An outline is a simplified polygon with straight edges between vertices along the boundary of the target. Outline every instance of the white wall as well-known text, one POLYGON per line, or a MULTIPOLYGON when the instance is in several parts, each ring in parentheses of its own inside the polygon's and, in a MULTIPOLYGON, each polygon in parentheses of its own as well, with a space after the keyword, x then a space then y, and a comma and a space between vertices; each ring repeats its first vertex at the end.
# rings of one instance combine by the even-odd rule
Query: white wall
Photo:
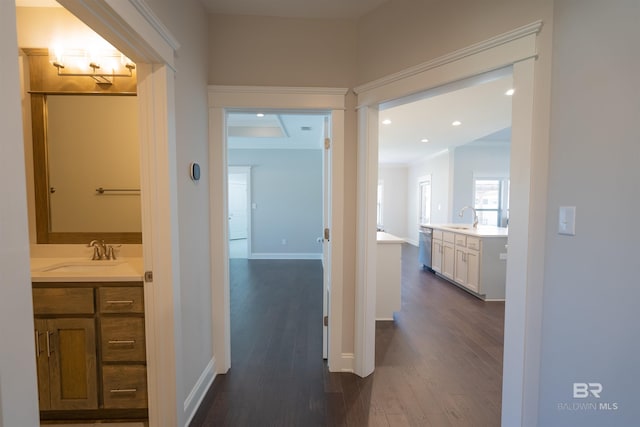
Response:
POLYGON ((640 298, 637 263, 640 229, 636 227, 640 210, 638 186, 640 179, 640 126, 640 87, 637 82, 640 71, 640 55, 637 42, 640 38, 640 3, 634 0, 595 1, 557 0, 555 4, 551 115, 547 242, 545 266, 539 426, 640 426, 640 407, 638 403, 640 336, 638 305, 640 298), (557 233, 558 210, 560 206, 576 206, 576 236, 562 236, 557 233), (574 382, 600 382, 603 388, 600 398, 573 399, 574 382), (557 404, 581 404, 596 404, 598 409, 559 409, 557 404), (599 405, 617 403, 617 410, 601 410, 599 405))
POLYGON ((322 252, 322 246, 316 239, 322 236, 323 225, 322 221, 323 197, 322 186, 323 150, 247 149, 230 149, 228 157, 229 166, 251 166, 251 201, 256 207, 251 214, 251 227, 252 244, 250 256, 262 258, 303 258, 320 259, 322 252))
POLYGON ((418 238, 419 215, 418 194, 418 187, 421 177, 431 175, 431 183, 432 191, 431 200, 432 204, 431 223, 436 224, 448 223, 451 222, 450 213, 450 207, 452 190, 453 156, 453 152, 447 150, 430 158, 410 165, 408 172, 407 189, 407 215, 406 219, 408 240, 417 246, 418 238))
POLYGON ((4 58, 0 82, 0 128, 3 134, 0 147, 0 241, 0 340, 2 347, 0 354, 0 426, 37 426, 39 422, 33 331, 33 315, 29 263, 29 242, 27 220, 24 149, 22 127, 15 13, 14 2, 4 1, 0 3, 0 57, 4 58))
POLYGON ((383 227, 385 231, 398 237, 403 238, 407 237, 407 190, 408 168, 405 166, 396 166, 380 165, 378 171, 378 179, 383 182, 384 187, 383 202, 383 227))
POLYGON ((500 178, 508 178, 510 163, 510 147, 508 143, 501 142, 493 144, 479 141, 456 147, 454 153, 453 192, 452 223, 469 223, 471 215, 467 212, 463 218, 458 217, 458 212, 466 205, 473 206, 473 180, 477 177, 500 178))

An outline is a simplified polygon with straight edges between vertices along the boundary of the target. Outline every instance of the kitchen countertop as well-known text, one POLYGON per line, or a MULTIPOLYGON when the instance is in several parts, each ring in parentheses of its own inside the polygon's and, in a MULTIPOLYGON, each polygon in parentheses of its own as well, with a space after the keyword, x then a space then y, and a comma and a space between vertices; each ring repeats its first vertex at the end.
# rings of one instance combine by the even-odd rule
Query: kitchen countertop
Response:
POLYGON ((421 226, 444 231, 457 233, 480 237, 508 237, 508 228, 497 227, 493 226, 485 226, 479 225, 477 229, 474 229, 471 224, 425 224, 421 226))
POLYGON ((32 282, 114 282, 143 281, 143 258, 135 257, 118 258, 117 260, 95 261, 85 258, 63 257, 36 257, 31 259, 31 274, 32 282))
POLYGON ((381 244, 390 243, 402 243, 405 241, 404 240, 394 235, 384 232, 377 232, 377 243, 383 243, 381 244))

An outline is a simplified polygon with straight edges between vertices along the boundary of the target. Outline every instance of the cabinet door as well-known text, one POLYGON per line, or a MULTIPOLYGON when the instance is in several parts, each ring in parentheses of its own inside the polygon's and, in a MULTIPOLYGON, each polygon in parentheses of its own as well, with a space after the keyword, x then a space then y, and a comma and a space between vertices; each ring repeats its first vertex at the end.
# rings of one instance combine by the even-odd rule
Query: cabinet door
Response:
POLYGON ((466 255, 467 265, 467 271, 466 286, 475 292, 479 293, 480 291, 479 287, 480 267, 480 252, 478 251, 469 250, 466 255))
POLYGON ((50 346, 49 371, 51 405, 50 410, 60 410, 97 409, 98 405, 96 354, 95 320, 91 318, 61 318, 47 320, 50 346))
POLYGON ((454 245, 445 241, 443 244, 442 269, 441 274, 450 279, 454 280, 454 266, 455 260, 454 245))
POLYGON ((47 329, 47 321, 42 319, 35 319, 34 324, 35 328, 34 333, 36 353, 38 388, 38 392, 39 406, 40 410, 46 410, 50 409, 49 367, 49 359, 50 349, 48 341, 49 337, 47 329))
POLYGON ((436 273, 441 273, 442 269, 442 255, 443 249, 441 240, 434 240, 432 246, 432 268, 436 273))
POLYGON ((457 247, 455 249, 454 280, 459 283, 465 286, 467 285, 467 272, 468 268, 467 263, 467 253, 466 249, 457 247))

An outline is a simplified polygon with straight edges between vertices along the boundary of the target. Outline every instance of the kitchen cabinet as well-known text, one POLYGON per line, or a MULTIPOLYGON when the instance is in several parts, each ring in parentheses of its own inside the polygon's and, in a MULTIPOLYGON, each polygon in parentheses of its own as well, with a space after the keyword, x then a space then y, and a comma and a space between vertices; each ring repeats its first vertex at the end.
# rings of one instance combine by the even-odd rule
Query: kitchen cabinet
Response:
POLYGON ((432 269, 437 273, 442 273, 442 265, 443 243, 442 238, 443 232, 440 230, 433 230, 432 249, 432 269))
POLYGON ((506 274, 506 246, 507 239, 506 230, 498 229, 490 231, 481 229, 468 229, 459 232, 452 227, 433 225, 434 230, 432 247, 433 255, 433 270, 439 275, 468 291, 479 298, 490 300, 504 300, 505 296, 506 274))
POLYGON ((59 283, 33 282, 33 300, 39 400, 42 420, 142 420, 147 418, 146 362, 143 289, 141 283, 114 282, 110 283, 59 283))
POLYGON ((454 233, 445 232, 443 233, 442 254, 442 269, 441 274, 450 280, 454 280, 455 268, 455 258, 454 233))

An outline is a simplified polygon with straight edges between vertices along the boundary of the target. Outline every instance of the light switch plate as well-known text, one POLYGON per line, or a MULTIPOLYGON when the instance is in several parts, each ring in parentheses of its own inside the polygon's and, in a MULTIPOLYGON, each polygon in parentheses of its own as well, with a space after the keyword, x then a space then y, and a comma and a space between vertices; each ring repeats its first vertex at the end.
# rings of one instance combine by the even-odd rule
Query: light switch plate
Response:
POLYGON ((565 235, 575 235, 575 224, 576 206, 562 206, 559 208, 558 227, 558 234, 565 235))

